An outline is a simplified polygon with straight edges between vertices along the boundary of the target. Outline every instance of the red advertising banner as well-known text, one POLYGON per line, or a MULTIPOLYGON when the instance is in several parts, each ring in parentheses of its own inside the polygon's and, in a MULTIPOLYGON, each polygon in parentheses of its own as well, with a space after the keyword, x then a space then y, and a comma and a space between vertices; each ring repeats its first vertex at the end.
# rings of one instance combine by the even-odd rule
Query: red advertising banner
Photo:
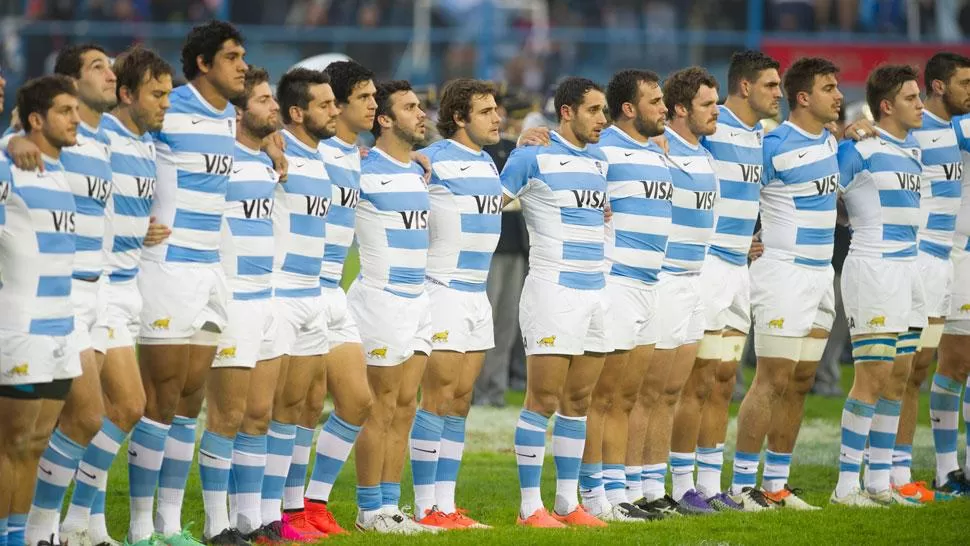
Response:
POLYGON ((947 44, 889 43, 868 44, 847 42, 820 42, 776 40, 765 40, 761 48, 764 53, 773 57, 779 61, 783 70, 800 57, 810 56, 827 58, 841 68, 839 79, 841 83, 851 85, 864 85, 869 72, 881 63, 906 64, 915 65, 922 71, 923 64, 933 55, 941 51, 950 51, 970 56, 970 45, 965 43, 947 44))

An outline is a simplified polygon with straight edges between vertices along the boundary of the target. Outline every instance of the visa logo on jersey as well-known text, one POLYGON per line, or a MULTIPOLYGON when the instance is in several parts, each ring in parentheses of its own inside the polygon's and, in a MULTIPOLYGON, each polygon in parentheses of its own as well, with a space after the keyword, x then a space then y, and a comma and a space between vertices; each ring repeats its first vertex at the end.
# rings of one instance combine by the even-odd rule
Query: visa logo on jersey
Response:
POLYGON ((233 157, 229 155, 207 154, 202 154, 204 159, 206 173, 212 175, 229 175, 232 169, 233 163, 233 157))
POLYGON ((696 210, 709 210, 713 209, 716 192, 712 191, 706 192, 695 192, 696 206, 696 210))
POLYGON ((835 193, 837 190, 840 178, 840 174, 836 173, 813 181, 818 195, 820 196, 835 193))
POLYGON ((951 163, 949 164, 944 164, 942 165, 946 179, 946 180, 950 181, 962 179, 963 173, 963 163, 951 163))
POLYGON ((260 219, 269 218, 272 214, 275 200, 268 198, 242 201, 243 212, 245 217, 248 219, 260 219))
POLYGON ((913 191, 919 193, 920 191, 921 180, 919 175, 908 173, 895 173, 900 186, 900 189, 913 191))
POLYGON ((424 210, 420 211, 400 211, 399 213, 401 216, 405 229, 427 229, 428 223, 428 211, 424 210))
POLYGON ((325 217, 329 209, 331 200, 329 198, 317 196, 304 196, 306 203, 306 214, 309 216, 316 216, 321 218, 325 217))
POLYGON ((111 192, 111 182, 102 178, 90 176, 85 176, 86 181, 88 197, 97 201, 98 201, 103 207, 109 197, 111 192))
POLYGON ((355 209, 357 207, 359 200, 359 190, 357 189, 334 186, 339 189, 340 195, 340 207, 349 208, 355 209))
POLYGON ((486 195, 484 196, 474 196, 477 206, 479 214, 501 214, 501 196, 497 195, 486 195))
POLYGON ((134 177, 138 197, 145 199, 152 199, 155 191, 156 179, 143 177, 134 177))
POLYGON ((749 165, 741 164, 740 166, 742 173, 742 178, 744 182, 751 183, 755 183, 760 182, 761 178, 762 166, 758 165, 749 165))
POLYGON ((593 208, 603 210, 606 202, 606 196, 605 192, 594 190, 572 190, 571 192, 575 198, 577 208, 593 208))
POLYGON ((58 233, 75 233, 75 212, 71 211, 56 211, 52 210, 50 213, 52 217, 54 231, 58 233))
POLYGON ((673 194, 673 185, 668 181, 651 181, 641 180, 640 182, 643 186, 644 190, 644 194, 647 199, 653 199, 671 201, 673 194))
POLYGON ((8 200, 10 191, 10 184, 5 181, 0 181, 0 203, 4 203, 8 200))

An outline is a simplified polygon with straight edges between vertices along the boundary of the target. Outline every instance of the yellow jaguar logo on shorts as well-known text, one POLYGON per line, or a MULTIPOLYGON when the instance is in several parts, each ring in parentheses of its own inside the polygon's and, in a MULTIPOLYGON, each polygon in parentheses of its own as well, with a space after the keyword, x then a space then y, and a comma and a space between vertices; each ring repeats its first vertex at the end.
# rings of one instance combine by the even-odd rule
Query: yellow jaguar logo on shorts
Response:
POLYGON ((388 348, 386 346, 384 347, 376 348, 372 350, 367 353, 369 357, 382 359, 386 358, 388 348))
POLYGON ((784 327, 784 323, 785 319, 783 318, 776 318, 778 319, 768 320, 768 328, 772 328, 781 329, 784 327))
POLYGON ((29 375, 29 364, 25 362, 13 367, 5 373, 5 376, 10 377, 23 377, 29 375))
POLYGON ((869 320, 867 324, 870 328, 877 327, 885 327, 885 316, 876 316, 869 320))
POLYGON ((150 323, 150 328, 157 330, 168 330, 170 326, 170 317, 163 318, 157 319, 150 323))
POLYGON ((970 313, 970 303, 966 304, 963 304, 958 310, 962 313, 970 313))
POLYGON ((115 339, 115 331, 114 329, 109 327, 107 330, 108 339, 115 339))
POLYGON ((432 343, 444 343, 448 342, 449 332, 450 331, 446 330, 441 332, 435 333, 431 338, 432 343))
POLYGON ((556 340, 556 336, 547 336, 537 340, 537 345, 541 347, 554 347, 556 340))
POLYGON ((237 350, 236 345, 231 347, 227 347, 219 350, 216 356, 216 360, 230 359, 235 358, 237 350))

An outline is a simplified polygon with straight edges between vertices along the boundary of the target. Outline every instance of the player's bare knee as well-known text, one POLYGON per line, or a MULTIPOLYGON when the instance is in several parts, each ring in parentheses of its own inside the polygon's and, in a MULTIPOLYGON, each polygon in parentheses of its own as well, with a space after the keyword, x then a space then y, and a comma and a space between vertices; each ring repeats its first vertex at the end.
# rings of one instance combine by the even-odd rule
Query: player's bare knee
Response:
POLYGON ((369 392, 356 395, 350 403, 343 403, 337 404, 335 399, 335 407, 336 413, 343 420, 355 425, 359 425, 365 422, 372 412, 374 401, 369 392))

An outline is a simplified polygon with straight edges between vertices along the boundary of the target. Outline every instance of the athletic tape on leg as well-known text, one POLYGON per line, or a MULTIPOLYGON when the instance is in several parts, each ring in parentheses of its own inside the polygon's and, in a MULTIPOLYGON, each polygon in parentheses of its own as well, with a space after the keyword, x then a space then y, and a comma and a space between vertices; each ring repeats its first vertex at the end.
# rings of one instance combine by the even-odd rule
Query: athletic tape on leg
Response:
POLYGON ((721 336, 720 332, 716 333, 711 333, 705 332, 701 340, 696 359, 702 360, 716 360, 720 358, 721 354, 721 336))
POLYGON ((917 329, 900 334, 897 339, 896 350, 896 355, 901 356, 915 353, 918 349, 919 344, 922 334, 921 330, 917 329))
POLYGON ((938 349, 943 333, 944 327, 944 323, 930 323, 922 331, 919 341, 919 349, 938 349))
POLYGON ((817 362, 821 360, 827 343, 827 339, 812 338, 804 338, 802 346, 799 360, 803 362, 817 362))
POLYGON ((788 337, 766 334, 760 334, 755 332, 755 347, 756 355, 760 358, 776 358, 789 360, 798 362, 804 338, 788 337))
POLYGON ((742 335, 740 336, 732 336, 724 335, 721 339, 721 360, 727 362, 739 362, 743 354, 746 345, 747 337, 742 335))
POLYGON ((893 362, 896 355, 896 345, 897 341, 895 336, 873 336, 852 341, 852 351, 854 363, 877 362, 893 362))

